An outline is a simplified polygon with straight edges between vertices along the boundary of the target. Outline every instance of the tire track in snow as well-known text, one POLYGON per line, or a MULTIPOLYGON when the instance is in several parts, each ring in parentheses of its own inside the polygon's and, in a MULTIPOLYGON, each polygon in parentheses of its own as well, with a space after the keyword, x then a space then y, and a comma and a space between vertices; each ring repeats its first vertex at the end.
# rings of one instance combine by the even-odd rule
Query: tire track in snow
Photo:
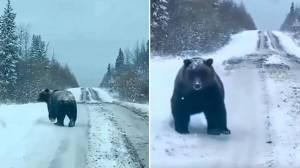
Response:
POLYGON ((284 51, 277 36, 270 32, 264 33, 261 32, 257 35, 260 37, 258 43, 258 53, 244 57, 239 61, 227 61, 226 63, 230 65, 228 69, 235 69, 244 64, 254 64, 259 71, 259 75, 262 82, 262 86, 263 98, 265 106, 265 119, 266 141, 269 145, 267 152, 265 156, 266 161, 263 167, 270 167, 274 168, 278 167, 295 167, 300 164, 299 161, 300 147, 299 149, 300 129, 300 119, 299 115, 300 111, 300 77, 298 77, 300 72, 300 66, 299 61, 294 60, 300 60, 284 51), (275 55, 277 55, 277 61, 273 63, 267 63, 275 55), (229 63, 236 63, 240 66, 235 65, 233 66, 229 63))
POLYGON ((125 134, 119 130, 116 126, 113 120, 114 116, 110 111, 103 110, 103 108, 97 105, 89 105, 90 120, 89 141, 89 150, 87 156, 87 168, 92 168, 97 167, 101 168, 110 167, 141 167, 140 163, 136 159, 130 152, 126 143, 123 138, 125 134))
POLYGON ((142 167, 149 167, 148 163, 149 161, 148 144, 149 146, 148 129, 148 121, 146 121, 138 115, 135 114, 135 113, 128 109, 118 105, 112 104, 104 104, 104 110, 109 111, 115 116, 113 121, 114 121, 119 130, 124 133, 124 138, 127 143, 128 147, 135 159, 139 162, 142 167))
MULTIPOLYGON (((144 156, 144 152, 138 152, 136 148, 136 143, 140 145, 141 140, 136 141, 134 136, 140 134, 140 132, 143 132, 147 129, 141 130, 130 130, 123 128, 128 126, 123 124, 122 122, 130 123, 131 121, 126 119, 130 119, 131 117, 136 118, 141 122, 146 123, 140 115, 136 112, 122 107, 113 103, 104 103, 99 96, 97 91, 91 88, 81 88, 81 101, 87 108, 90 117, 89 126, 89 140, 88 144, 89 148, 86 162, 88 167, 148 167, 148 160, 144 158, 148 157, 148 150, 142 149, 147 152, 146 156, 144 156), (125 119, 120 121, 120 116, 114 116, 118 114, 125 114, 121 117, 125 119), (90 99, 86 99, 88 94, 89 98, 90 99)), ((148 142, 148 134, 145 140, 148 142)), ((148 143, 143 145, 147 147, 148 143)))

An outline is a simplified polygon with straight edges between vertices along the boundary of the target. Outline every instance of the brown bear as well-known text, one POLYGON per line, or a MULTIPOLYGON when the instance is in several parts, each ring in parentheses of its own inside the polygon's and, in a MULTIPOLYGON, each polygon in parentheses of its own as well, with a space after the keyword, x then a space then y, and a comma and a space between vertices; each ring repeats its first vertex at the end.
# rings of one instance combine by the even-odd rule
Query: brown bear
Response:
POLYGON ((207 121, 207 133, 215 135, 225 134, 229 134, 231 133, 227 126, 227 117, 225 105, 224 100, 224 89, 223 84, 221 80, 215 71, 212 65, 213 63, 213 59, 204 60, 200 58, 194 58, 192 59, 186 59, 183 61, 184 63, 177 75, 175 80, 175 84, 171 101, 171 109, 175 124, 175 130, 179 133, 189 133, 188 127, 190 120, 190 116, 197 113, 203 112, 207 121))
POLYGON ((40 93, 37 101, 41 102, 45 102, 47 103, 48 111, 48 116, 50 121, 55 121, 56 118, 57 120, 56 125, 60 126, 64 126, 64 122, 65 116, 68 116, 69 120, 69 127, 74 127, 77 117, 77 107, 74 95, 69 91, 65 90, 57 91, 59 90, 54 90, 54 91, 47 89, 46 89, 41 92, 40 93))

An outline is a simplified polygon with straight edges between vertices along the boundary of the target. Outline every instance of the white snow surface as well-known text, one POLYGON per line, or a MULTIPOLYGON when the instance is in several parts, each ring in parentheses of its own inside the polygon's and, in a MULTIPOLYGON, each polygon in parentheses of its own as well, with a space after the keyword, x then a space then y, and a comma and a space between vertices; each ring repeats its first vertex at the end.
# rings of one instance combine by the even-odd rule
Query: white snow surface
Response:
MULTIPOLYGON (((189 128, 190 134, 184 135, 178 134, 174 129, 170 105, 170 100, 172 95, 175 77, 178 71, 183 64, 183 58, 171 58, 155 57, 151 59, 151 68, 150 103, 151 115, 150 119, 151 163, 152 167, 156 167, 160 168, 167 167, 200 167, 211 168, 218 167, 231 168, 248 167, 263 168, 267 167, 276 168, 287 167, 296 168, 300 166, 300 80, 299 74, 300 66, 292 61, 288 61, 289 58, 283 55, 270 54, 267 60, 264 64, 269 66, 261 68, 246 62, 240 68, 226 69, 222 63, 226 60, 231 58, 238 57, 246 58, 247 55, 256 54, 260 55, 260 51, 256 51, 258 36, 257 31, 246 31, 233 36, 231 42, 226 46, 215 53, 204 55, 205 58, 210 57, 214 58, 214 67, 224 84, 225 90, 225 102, 227 110, 227 117, 228 127, 231 131, 231 135, 225 135, 215 136, 206 134, 206 122, 203 114, 192 115, 189 128), (289 65, 291 70, 280 69, 280 67, 267 64, 280 64, 284 63, 289 65)), ((297 47, 291 44, 288 37, 281 33, 275 32, 273 33, 279 37, 281 44, 288 53, 290 52, 296 55, 300 55, 300 50, 286 47, 288 46, 297 47)))
POLYGON ((130 167, 135 168, 140 167, 138 163, 134 161, 130 154, 122 137, 124 133, 121 132, 114 123, 113 120, 114 117, 112 113, 105 113, 101 106, 89 106, 90 116, 89 142, 89 149, 87 155, 87 168, 101 168, 116 167, 114 168, 121 167, 130 167))
POLYGON ((273 54, 267 59, 266 64, 282 64, 283 62, 283 61, 280 56, 281 55, 273 54))
POLYGON ((128 108, 139 111, 140 112, 148 115, 149 109, 149 104, 145 103, 146 104, 139 103, 135 103, 124 101, 122 101, 118 99, 113 97, 113 94, 108 91, 107 89, 101 88, 93 88, 98 94, 102 102, 112 103, 127 107, 128 108))
POLYGON ((292 54, 300 58, 300 48, 290 36, 282 32, 277 31, 273 31, 273 33, 277 36, 278 36, 280 42, 283 46, 284 49, 290 54, 292 54))
POLYGON ((67 90, 71 91, 75 98, 76 102, 80 102, 81 90, 81 88, 71 88, 67 90))
POLYGON ((117 105, 118 103, 119 105, 127 107, 141 112, 148 115, 149 109, 149 104, 134 103, 130 102, 120 101, 115 101, 117 105))
POLYGON ((78 119, 74 128, 62 127, 58 127, 49 121, 48 116, 47 107, 45 103, 30 103, 32 104, 18 105, 0 105, 0 153, 1 167, 6 168, 23 168, 32 167, 47 168, 70 167, 78 168, 84 166, 85 160, 85 155, 87 148, 87 138, 85 135, 88 128, 87 121, 88 123, 87 114, 81 113, 81 108, 79 108, 78 119))
POLYGON ((240 33, 232 35, 229 43, 219 50, 213 53, 208 54, 203 56, 204 57, 218 58, 214 60, 217 61, 222 62, 230 58, 237 57, 242 57, 249 54, 253 53, 253 51, 255 51, 257 47, 257 42, 259 38, 257 35, 258 31, 256 30, 253 30, 249 31, 244 31, 240 33))
POLYGON ((98 94, 100 98, 103 102, 112 103, 114 100, 115 102, 115 100, 111 94, 110 95, 109 91, 103 88, 92 88, 96 91, 97 91, 98 94))

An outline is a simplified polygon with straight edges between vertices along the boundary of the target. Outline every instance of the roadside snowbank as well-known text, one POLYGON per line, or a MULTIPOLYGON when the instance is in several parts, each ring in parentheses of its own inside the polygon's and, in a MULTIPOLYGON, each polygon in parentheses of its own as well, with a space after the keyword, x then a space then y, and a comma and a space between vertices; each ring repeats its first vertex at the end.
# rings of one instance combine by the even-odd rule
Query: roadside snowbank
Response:
POLYGON ((258 31, 256 30, 253 30, 249 31, 244 31, 237 34, 232 35, 230 40, 229 43, 217 51, 213 53, 209 53, 202 56, 203 57, 217 58, 214 60, 220 63, 231 58, 236 57, 241 57, 245 56, 249 54, 253 54, 254 50, 255 52, 257 47, 257 42, 259 38, 258 35, 258 31))
POLYGON ((91 88, 94 89, 96 92, 97 90, 98 95, 101 100, 102 101, 107 103, 111 103, 116 100, 111 95, 106 89, 100 88, 91 88))
POLYGON ((279 39, 279 41, 283 47, 286 51, 288 53, 296 56, 300 58, 300 47, 294 42, 292 38, 282 32, 277 31, 273 31, 273 32, 279 39))
POLYGON ((87 113, 82 111, 80 106, 78 110, 78 119, 74 128, 64 127, 58 127, 49 121, 48 116, 47 105, 44 103, 29 103, 31 104, 17 105, 0 105, 0 153, 1 167, 21 168, 34 167, 43 168, 70 167, 79 168, 84 166, 85 155, 87 148, 87 139, 86 135, 88 127, 87 124, 87 113))
POLYGON ((116 98, 114 98, 110 92, 105 89, 101 88, 92 88, 97 91, 100 99, 104 102, 117 104, 130 109, 134 111, 139 111, 137 112, 143 113, 143 114, 148 116, 149 108, 149 104, 133 103, 131 102, 121 101, 116 98))
MULTIPOLYGON (((29 131, 33 128, 37 121, 43 123, 41 122, 46 122, 47 118, 42 116, 47 116, 47 111, 46 104, 42 103, 31 103, 33 104, 19 105, 0 105, 0 155, 1 165, 5 167, 13 164, 9 158, 6 158, 7 152, 11 153, 18 152, 13 150, 19 148, 18 155, 20 156, 24 155, 26 147, 21 145, 25 145, 21 142, 29 131)), ((17 158, 20 159, 20 157, 16 156, 17 158)), ((39 137, 34 137, 37 138, 39 137)))
POLYGON ((81 88, 69 88, 71 89, 66 89, 69 90, 71 92, 73 92, 71 93, 75 96, 76 102, 80 102, 81 100, 81 88))

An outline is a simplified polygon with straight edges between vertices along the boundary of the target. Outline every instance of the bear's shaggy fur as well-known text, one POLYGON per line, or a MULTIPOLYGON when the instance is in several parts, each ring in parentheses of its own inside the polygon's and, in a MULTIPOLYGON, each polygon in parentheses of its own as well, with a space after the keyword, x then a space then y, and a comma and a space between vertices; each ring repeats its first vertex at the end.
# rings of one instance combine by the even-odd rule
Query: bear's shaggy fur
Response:
POLYGON ((45 102, 47 103, 48 111, 48 116, 50 121, 55 121, 56 118, 57 120, 56 125, 60 126, 64 126, 64 119, 67 115, 70 121, 69 124, 69 127, 74 127, 77 117, 77 107, 76 103, 75 98, 71 92, 70 91, 62 90, 60 91, 56 90, 52 91, 48 89, 44 89, 39 95, 38 100, 40 102, 45 102))
POLYGON ((191 114, 192 115, 203 111, 207 121, 207 133, 216 135, 223 134, 230 134, 230 130, 227 128, 227 124, 226 111, 224 100, 224 89, 223 84, 219 77, 216 73, 212 65, 213 63, 213 59, 209 59, 205 60, 198 58, 194 58, 192 59, 185 59, 184 64, 178 73, 175 82, 173 93, 171 100, 171 104, 172 114, 174 119, 175 125, 175 130, 180 133, 189 133, 188 128, 189 123, 191 114))

